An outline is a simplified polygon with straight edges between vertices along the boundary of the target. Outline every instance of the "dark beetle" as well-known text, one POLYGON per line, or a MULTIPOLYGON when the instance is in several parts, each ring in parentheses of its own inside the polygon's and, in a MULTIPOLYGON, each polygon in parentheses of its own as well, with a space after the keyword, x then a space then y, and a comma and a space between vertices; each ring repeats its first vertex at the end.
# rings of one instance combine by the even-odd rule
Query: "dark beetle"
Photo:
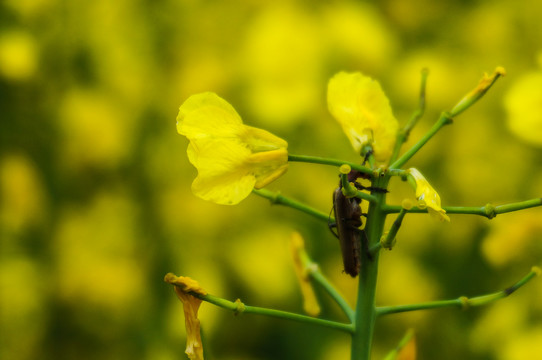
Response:
MULTIPOLYGON (((337 229, 337 234, 340 244, 344 267, 344 271, 351 276, 355 277, 359 274, 361 262, 361 257, 360 250, 362 241, 366 243, 367 239, 364 231, 359 229, 362 225, 361 217, 363 214, 361 208, 362 200, 356 197, 348 198, 342 192, 341 182, 333 194, 333 209, 336 221, 335 226, 337 229)), ((354 181, 363 175, 356 171, 351 171, 348 175, 348 180, 353 182, 361 189, 365 188, 354 181)))

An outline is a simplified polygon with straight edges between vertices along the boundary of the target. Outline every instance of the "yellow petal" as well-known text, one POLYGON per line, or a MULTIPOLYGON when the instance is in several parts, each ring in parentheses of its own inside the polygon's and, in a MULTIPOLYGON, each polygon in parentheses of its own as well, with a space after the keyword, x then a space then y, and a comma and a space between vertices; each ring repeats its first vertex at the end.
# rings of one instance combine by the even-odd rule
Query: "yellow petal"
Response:
POLYGON ((195 292, 205 295, 206 291, 199 286, 198 282, 188 277, 178 277, 173 274, 169 273, 163 278, 167 282, 174 285, 175 292, 183 304, 183 308, 185 319, 185 324, 187 336, 187 344, 185 352, 191 360, 203 360, 203 350, 200 331, 200 322, 197 316, 198 311, 202 301, 187 292, 195 292))
POLYGON ((190 143, 187 151, 190 161, 198 168, 198 175, 192 185, 192 191, 198 196, 206 200, 221 204, 230 205, 238 203, 250 194, 253 188, 262 188, 286 172, 288 167, 288 154, 286 150, 282 149, 251 154, 249 150, 242 144, 234 141, 215 141, 195 140, 190 143))
POLYGON ((247 162, 252 164, 251 168, 256 180, 254 187, 257 189, 263 188, 286 172, 288 168, 288 152, 284 149, 280 149, 278 150, 270 151, 258 153, 251 155, 247 162))
POLYGON ((192 184, 192 190, 194 194, 205 200, 212 201, 218 204, 231 205, 238 203, 250 194, 256 182, 256 178, 250 171, 246 164, 247 159, 250 157, 250 151, 243 146, 233 141, 228 142, 212 141, 192 141, 187 150, 190 162, 198 169, 198 175, 192 184))
POLYGON ((415 180, 416 186, 416 197, 418 200, 418 206, 424 208, 422 207, 427 207, 430 214, 434 217, 442 221, 450 221, 449 217, 446 214, 445 210, 441 206, 441 202, 439 194, 436 192, 422 174, 415 168, 412 168, 408 170, 410 176, 415 180))
MULTIPOLYGON (((200 322, 197 315, 201 301, 193 296, 179 291, 175 291, 183 303, 183 307, 185 319, 185 323, 187 338, 187 344, 185 352, 191 360, 203 360, 203 350, 200 331, 200 322)), ((179 289, 176 286, 175 289, 179 289)))
POLYGON ((375 158, 380 161, 388 159, 392 152, 398 127, 398 122, 394 117, 388 99, 382 90, 378 82, 360 73, 350 73, 340 72, 329 80, 327 98, 329 111, 340 124, 356 151, 360 152, 363 146, 372 140, 375 158))
POLYGON ((184 135, 189 139, 210 138, 237 137, 242 130, 242 121, 240 117, 233 107, 226 101, 214 93, 207 92, 190 96, 181 106, 177 118, 177 130, 179 134, 184 135))
POLYGON ((199 284, 198 282, 194 280, 189 277, 185 277, 181 276, 178 277, 171 273, 165 274, 164 281, 166 282, 180 288, 184 292, 194 292, 202 295, 206 295, 207 293, 199 284))
POLYGON ((288 147, 288 143, 284 140, 265 130, 245 125, 244 128, 244 133, 242 137, 243 142, 247 143, 252 152, 260 152, 281 149, 285 149, 288 147))

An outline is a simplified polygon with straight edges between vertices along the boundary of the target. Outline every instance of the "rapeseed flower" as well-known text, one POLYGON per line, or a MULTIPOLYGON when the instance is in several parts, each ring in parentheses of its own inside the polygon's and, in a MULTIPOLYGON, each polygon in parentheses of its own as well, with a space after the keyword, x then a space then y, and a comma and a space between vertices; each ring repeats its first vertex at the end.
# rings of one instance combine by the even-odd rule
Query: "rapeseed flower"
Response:
POLYGON ((201 198, 220 204, 234 205, 238 203, 250 194, 254 188, 260 189, 279 177, 288 169, 288 163, 287 142, 280 138, 264 130, 244 125, 239 115, 229 103, 214 93, 207 92, 190 96, 181 106, 177 118, 177 132, 187 137, 190 141, 187 151, 189 161, 198 169, 198 175, 192 184, 192 192, 201 198))
POLYGON ((327 100, 330 113, 340 123, 356 152, 361 153, 365 145, 372 145, 376 161, 386 161, 392 154, 398 128, 398 123, 393 115, 388 99, 381 88, 378 82, 358 72, 352 73, 340 72, 331 78, 328 85, 327 100))

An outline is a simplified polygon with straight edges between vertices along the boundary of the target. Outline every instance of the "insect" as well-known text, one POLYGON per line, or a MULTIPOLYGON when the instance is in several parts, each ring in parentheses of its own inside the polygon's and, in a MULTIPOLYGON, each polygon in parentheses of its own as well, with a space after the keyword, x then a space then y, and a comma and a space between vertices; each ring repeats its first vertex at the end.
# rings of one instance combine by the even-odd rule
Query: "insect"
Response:
MULTIPOLYGON (((342 192, 342 187, 340 182, 338 187, 333 193, 333 209, 336 222, 334 225, 337 229, 337 234, 334 233, 339 240, 343 261, 344 271, 351 276, 355 277, 359 274, 361 262, 361 257, 360 248, 363 244, 367 245, 367 238, 365 232, 361 229, 362 223, 361 216, 364 216, 361 207, 362 200, 356 197, 348 198, 342 192)), ((362 185, 355 182, 362 174, 356 171, 351 171, 348 175, 348 180, 353 182, 361 189, 365 189, 362 185)), ((329 224, 331 230, 332 224, 329 224)))

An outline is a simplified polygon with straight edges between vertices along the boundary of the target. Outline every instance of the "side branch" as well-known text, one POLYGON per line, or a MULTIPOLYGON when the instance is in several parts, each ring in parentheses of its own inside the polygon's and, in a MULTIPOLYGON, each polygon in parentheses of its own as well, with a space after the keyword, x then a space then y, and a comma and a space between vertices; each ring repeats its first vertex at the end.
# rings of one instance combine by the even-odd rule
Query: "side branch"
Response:
POLYGON ((354 163, 349 162, 342 160, 333 159, 313 156, 298 155, 288 154, 288 161, 295 162, 299 162, 314 163, 333 166, 339 167, 345 164, 350 166, 351 168, 360 172, 368 175, 373 176, 373 171, 367 167, 354 163))
POLYGON ((334 218, 329 215, 319 211, 309 206, 285 196, 281 195, 280 193, 276 193, 266 189, 254 189, 252 192, 255 194, 267 199, 271 201, 272 204, 278 204, 290 207, 298 210, 308 214, 317 218, 321 220, 334 222, 334 218))
POLYGON ((377 307, 377 314, 378 316, 404 312, 433 309, 447 307, 456 307, 464 309, 468 309, 470 307, 480 306, 488 304, 508 296, 524 285, 536 276, 540 275, 541 271, 539 267, 534 266, 530 272, 518 282, 504 290, 490 294, 469 298, 463 296, 456 299, 430 302, 417 304, 395 306, 377 307))
POLYGON ((444 126, 452 123, 452 118, 450 114, 446 112, 443 112, 437 121, 429 131, 414 145, 397 160, 389 166, 392 169, 396 169, 400 168, 422 148, 440 129, 444 126))
MULTIPOLYGON (((542 198, 536 198, 534 199, 512 203, 495 206, 491 204, 479 207, 443 207, 447 214, 466 214, 483 216, 489 219, 493 218, 500 214, 522 210, 535 207, 542 206, 542 198)), ((401 212, 402 206, 391 205, 383 205, 383 211, 389 214, 401 212)), ((421 209, 417 207, 414 207, 407 212, 412 213, 427 213, 427 209, 421 209)))
POLYGON ((323 319, 315 318, 308 316, 284 311, 245 305, 239 300, 232 302, 209 294, 203 295, 194 292, 190 292, 191 295, 204 301, 208 302, 225 309, 232 310, 236 314, 244 313, 262 315, 301 322, 322 326, 350 333, 354 331, 353 326, 351 325, 323 319))

